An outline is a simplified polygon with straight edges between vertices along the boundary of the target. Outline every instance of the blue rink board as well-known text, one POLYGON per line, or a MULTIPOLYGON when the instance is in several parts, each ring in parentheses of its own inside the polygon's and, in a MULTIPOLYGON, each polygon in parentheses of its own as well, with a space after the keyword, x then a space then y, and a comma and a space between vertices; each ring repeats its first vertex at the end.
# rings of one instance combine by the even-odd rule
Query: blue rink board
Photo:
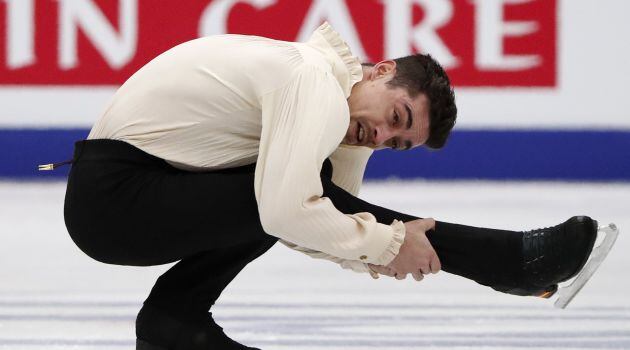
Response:
MULTIPOLYGON (((378 151, 371 159, 366 172, 366 178, 373 179, 400 178, 451 179, 532 180, 611 181, 630 181, 630 131, 502 130, 467 130, 454 132, 445 148, 436 152, 421 148, 408 151, 378 151)), ((37 164, 65 161, 72 157, 73 141, 86 138, 88 129, 0 129, 0 178, 32 180, 45 179, 61 179, 67 175, 69 166, 50 172, 37 172, 37 164)))

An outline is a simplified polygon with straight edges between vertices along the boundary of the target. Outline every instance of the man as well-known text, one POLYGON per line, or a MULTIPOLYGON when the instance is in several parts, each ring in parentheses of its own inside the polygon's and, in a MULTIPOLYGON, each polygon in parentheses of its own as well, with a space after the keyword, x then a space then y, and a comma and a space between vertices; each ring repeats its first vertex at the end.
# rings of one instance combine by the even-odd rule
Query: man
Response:
POLYGON ((67 189, 64 216, 70 236, 87 255, 106 263, 143 266, 180 261, 157 280, 136 321, 137 349, 251 349, 228 338, 207 312, 225 287, 245 265, 268 250, 277 240, 312 257, 331 260, 346 268, 377 277, 379 273, 403 279, 408 273, 419 279, 442 268, 505 292, 523 295, 553 293, 558 283, 579 272, 592 248, 596 231, 595 221, 585 217, 574 218, 562 225, 529 233, 484 229, 420 219, 371 205, 356 198, 366 163, 374 148, 408 149, 422 145, 442 148, 456 120, 456 110, 451 83, 441 67, 430 56, 418 55, 362 66, 339 36, 327 23, 320 26, 307 43, 294 43, 249 36, 227 35, 197 39, 172 48, 143 67, 121 87, 85 141, 77 142, 67 189), (562 253, 549 254, 563 244, 562 253))

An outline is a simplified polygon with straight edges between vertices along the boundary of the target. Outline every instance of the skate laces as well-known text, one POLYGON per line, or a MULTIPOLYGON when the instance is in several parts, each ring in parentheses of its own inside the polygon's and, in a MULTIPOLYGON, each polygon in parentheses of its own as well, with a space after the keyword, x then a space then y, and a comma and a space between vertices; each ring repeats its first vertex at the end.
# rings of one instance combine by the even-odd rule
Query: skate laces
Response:
POLYGON ((561 225, 556 226, 541 228, 523 232, 523 269, 534 274, 539 274, 543 269, 546 271, 555 270, 554 264, 550 261, 557 252, 556 251, 559 247, 557 243, 561 235, 561 225))

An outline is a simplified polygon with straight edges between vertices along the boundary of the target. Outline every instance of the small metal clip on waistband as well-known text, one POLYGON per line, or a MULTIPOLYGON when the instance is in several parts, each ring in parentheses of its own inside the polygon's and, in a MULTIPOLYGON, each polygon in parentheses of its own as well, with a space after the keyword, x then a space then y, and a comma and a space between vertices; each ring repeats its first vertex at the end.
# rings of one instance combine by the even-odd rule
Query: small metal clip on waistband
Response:
POLYGON ((39 165, 38 168, 39 171, 50 171, 62 166, 65 165, 73 163, 73 162, 72 158, 71 160, 63 161, 63 162, 47 164, 39 165))

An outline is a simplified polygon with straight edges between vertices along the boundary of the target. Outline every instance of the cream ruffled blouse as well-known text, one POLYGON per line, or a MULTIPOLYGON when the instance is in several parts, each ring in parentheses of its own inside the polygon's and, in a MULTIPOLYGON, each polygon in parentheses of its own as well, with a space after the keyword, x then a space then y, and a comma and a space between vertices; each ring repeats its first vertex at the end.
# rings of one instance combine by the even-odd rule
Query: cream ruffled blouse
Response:
POLYGON ((330 156, 334 166, 333 182, 356 195, 359 189, 366 163, 372 152, 368 148, 340 145, 350 121, 347 99, 353 85, 362 79, 362 67, 338 33, 324 22, 306 43, 284 42, 256 36, 223 35, 200 38, 179 45, 158 56, 133 75, 117 92, 107 109, 91 130, 89 139, 105 138, 125 141, 184 170, 201 171, 239 166, 257 162, 255 177, 255 190, 261 221, 266 232, 279 238, 288 246, 316 258, 324 258, 356 271, 368 272, 367 263, 386 265, 396 256, 404 239, 405 229, 401 222, 395 221, 390 225, 378 223, 370 213, 342 214, 323 193, 319 173, 324 160, 330 156))

